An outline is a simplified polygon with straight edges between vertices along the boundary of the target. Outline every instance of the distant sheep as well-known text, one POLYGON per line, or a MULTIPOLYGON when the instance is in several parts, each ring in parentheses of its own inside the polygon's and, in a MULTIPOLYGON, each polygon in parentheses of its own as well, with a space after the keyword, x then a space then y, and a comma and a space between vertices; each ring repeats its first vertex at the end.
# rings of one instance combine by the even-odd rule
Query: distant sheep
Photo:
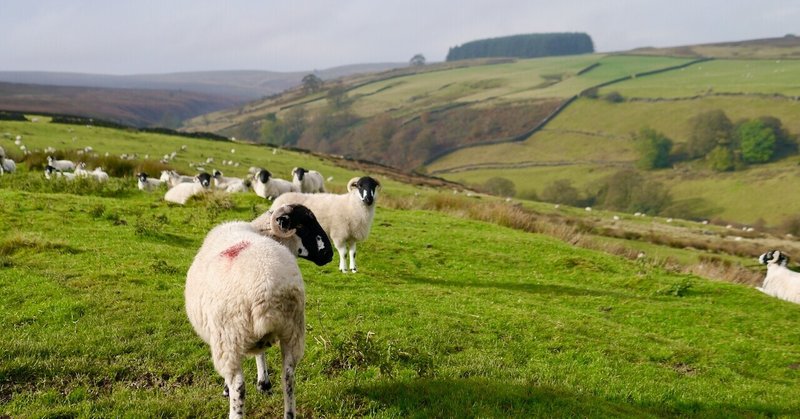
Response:
POLYGON ((320 266, 331 262, 333 254, 330 241, 310 210, 300 205, 290 205, 267 212, 250 223, 238 221, 221 224, 209 232, 188 270, 184 294, 187 315, 196 333, 210 346, 214 368, 225 380, 225 393, 229 399, 229 418, 241 418, 244 414, 245 386, 242 365, 243 358, 247 355, 255 356, 257 367, 257 390, 268 394, 271 388, 264 351, 273 344, 279 341, 282 354, 282 374, 285 418, 294 418, 296 414, 294 373, 297 364, 303 356, 305 341, 305 295, 303 278, 296 260, 298 256, 310 260, 320 266))
POLYGON ((216 189, 231 193, 247 192, 249 189, 250 181, 234 177, 225 177, 219 170, 215 170, 213 173, 214 184, 216 189))
POLYGON ((164 196, 164 200, 182 205, 186 203, 190 197, 203 193, 210 187, 211 176, 207 173, 201 173, 195 177, 195 181, 191 183, 180 183, 168 190, 164 196))
POLYGON ((288 193, 276 198, 272 205, 273 209, 289 204, 300 204, 309 208, 315 215, 333 242, 340 256, 339 271, 347 273, 347 268, 345 255, 349 253, 349 268, 351 272, 357 272, 356 258, 356 243, 365 240, 369 234, 375 211, 375 200, 381 183, 368 176, 359 178, 354 178, 349 181, 347 187, 348 192, 340 195, 327 193, 317 194, 288 193))
POLYGON ((272 177, 272 175, 268 170, 262 169, 255 175, 253 186, 255 193, 259 196, 266 199, 273 199, 285 193, 294 192, 299 192, 300 190, 290 182, 282 179, 272 177))
POLYGON ((761 287, 757 287, 758 290, 768 295, 791 302, 800 304, 800 274, 791 270, 787 267, 789 259, 786 255, 777 250, 772 250, 761 255, 758 259, 760 263, 767 266, 767 274, 761 287))
POLYGON ((76 176, 81 177, 91 178, 99 182, 108 182, 109 178, 108 174, 98 167, 91 171, 86 170, 86 165, 83 161, 77 165, 74 173, 76 176))
POLYGON ((312 170, 307 170, 301 167, 297 167, 292 170, 292 183, 303 193, 325 193, 324 182, 324 177, 319 172, 312 170))
POLYGON ((151 191, 156 189, 160 187, 163 183, 160 179, 150 178, 145 172, 140 172, 137 176, 137 186, 140 190, 147 191, 151 191))
POLYGON ((48 165, 52 167, 56 170, 61 172, 70 171, 74 171, 76 166, 75 163, 69 160, 55 160, 52 156, 48 156, 47 161, 48 159, 48 165))

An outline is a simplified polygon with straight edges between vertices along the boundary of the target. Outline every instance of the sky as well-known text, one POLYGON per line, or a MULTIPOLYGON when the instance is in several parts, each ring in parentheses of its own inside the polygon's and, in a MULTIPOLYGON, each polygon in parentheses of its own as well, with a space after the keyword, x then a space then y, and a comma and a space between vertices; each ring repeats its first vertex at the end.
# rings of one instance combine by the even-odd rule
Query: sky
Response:
POLYGON ((54 71, 120 75, 222 70, 310 71, 351 64, 387 62, 407 62, 416 54, 423 54, 429 62, 444 61, 449 48, 478 39, 526 33, 585 32, 593 38, 596 52, 613 52, 646 46, 661 47, 799 35, 800 0, 484 0, 283 0, 0 0, 0 71, 54 71))

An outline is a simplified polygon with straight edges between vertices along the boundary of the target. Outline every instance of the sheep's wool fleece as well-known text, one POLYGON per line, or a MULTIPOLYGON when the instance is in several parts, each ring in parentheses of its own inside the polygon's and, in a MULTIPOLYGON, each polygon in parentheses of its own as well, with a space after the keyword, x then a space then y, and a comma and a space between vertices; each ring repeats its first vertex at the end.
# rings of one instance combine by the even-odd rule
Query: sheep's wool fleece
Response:
POLYGON ((204 189, 202 185, 198 183, 179 183, 167 191, 164 197, 166 201, 177 203, 183 205, 186 203, 191 196, 201 193, 204 189))
POLYGON ((278 336, 304 332, 304 287, 302 277, 295 258, 286 247, 272 239, 256 233, 250 224, 245 222, 229 222, 216 227, 207 236, 188 272, 185 292, 186 310, 191 323, 200 337, 212 346, 219 345, 227 347, 236 346, 240 354, 252 351, 256 342, 268 335, 278 336), (214 337, 225 340, 225 344, 211 341, 214 337))

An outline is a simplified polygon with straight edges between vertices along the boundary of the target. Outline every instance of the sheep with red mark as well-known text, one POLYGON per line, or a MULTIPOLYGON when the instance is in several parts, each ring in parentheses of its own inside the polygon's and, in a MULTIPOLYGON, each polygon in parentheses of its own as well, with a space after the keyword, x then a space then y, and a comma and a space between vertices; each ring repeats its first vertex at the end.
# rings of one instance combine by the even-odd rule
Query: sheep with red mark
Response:
POLYGON ((237 221, 221 224, 209 232, 188 271, 185 290, 185 299, 187 315, 196 332, 210 347, 215 370, 222 376, 225 382, 225 393, 229 399, 229 418, 242 418, 244 413, 245 386, 242 368, 243 358, 247 355, 255 355, 257 367, 257 389, 263 393, 269 393, 271 388, 264 351, 275 342, 280 342, 283 362, 282 374, 285 418, 295 417, 294 370, 304 353, 305 331, 305 300, 304 283, 295 257, 301 257, 320 265, 328 264, 334 256, 329 239, 311 211, 302 205, 287 205, 268 212, 250 222, 237 221))

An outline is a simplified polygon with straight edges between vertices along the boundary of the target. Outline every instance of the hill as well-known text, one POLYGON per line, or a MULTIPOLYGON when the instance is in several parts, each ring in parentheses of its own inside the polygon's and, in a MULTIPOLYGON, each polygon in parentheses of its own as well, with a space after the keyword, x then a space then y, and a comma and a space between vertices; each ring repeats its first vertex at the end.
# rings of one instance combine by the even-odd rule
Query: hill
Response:
MULTIPOLYGON (((629 259, 583 248, 550 237, 495 225, 525 218, 519 207, 492 198, 453 194, 453 190, 414 186, 380 176, 383 185, 371 237, 360 246, 360 274, 342 276, 333 265, 318 267, 300 260, 306 288, 306 349, 297 369, 297 410, 305 417, 457 416, 462 417, 709 417, 793 416, 800 408, 798 306, 771 298, 747 286, 693 276, 649 255, 657 246, 641 247, 648 255, 629 259), (468 219, 491 209, 494 215, 485 222, 468 219)), ((140 192, 130 177, 114 179, 103 188, 84 183, 47 182, 24 162, 16 174, 0 176, 0 288, 3 350, 0 354, 0 415, 15 417, 91 416, 172 417, 206 417, 224 414, 228 402, 219 396, 223 384, 212 368, 208 347, 194 335, 183 308, 183 286, 186 270, 209 228, 228 220, 251 219, 268 208, 268 203, 252 194, 213 196, 181 206, 166 205, 160 195, 140 192)), ((187 172, 194 161, 233 159, 242 164, 230 173, 243 175, 248 164, 268 166, 275 173, 286 173, 295 165, 311 166, 334 178, 330 188, 341 191, 347 179, 372 169, 347 170, 332 163, 341 160, 253 145, 201 140, 88 126, 64 126, 40 118, 35 122, 0 121, 0 144, 11 151, 17 134, 33 150, 51 146, 61 150, 91 146, 99 154, 161 154, 177 149, 175 167, 187 172)), ((246 362, 247 410, 250 415, 280 416, 282 396, 262 396, 254 387, 254 363, 246 362)), ((675 220, 672 224, 651 218, 619 221, 649 228, 719 231, 714 227, 675 220)), ((708 265, 711 253, 694 248, 673 250, 708 265)), ((582 223, 578 220, 541 223, 563 232, 582 223)), ((279 364, 278 350, 267 350, 271 369, 279 364)), ((581 211, 586 222, 611 215, 581 211)), ((698 231, 699 236, 722 243, 728 239, 698 231)), ((632 244, 623 237, 609 243, 609 247, 632 244)))

